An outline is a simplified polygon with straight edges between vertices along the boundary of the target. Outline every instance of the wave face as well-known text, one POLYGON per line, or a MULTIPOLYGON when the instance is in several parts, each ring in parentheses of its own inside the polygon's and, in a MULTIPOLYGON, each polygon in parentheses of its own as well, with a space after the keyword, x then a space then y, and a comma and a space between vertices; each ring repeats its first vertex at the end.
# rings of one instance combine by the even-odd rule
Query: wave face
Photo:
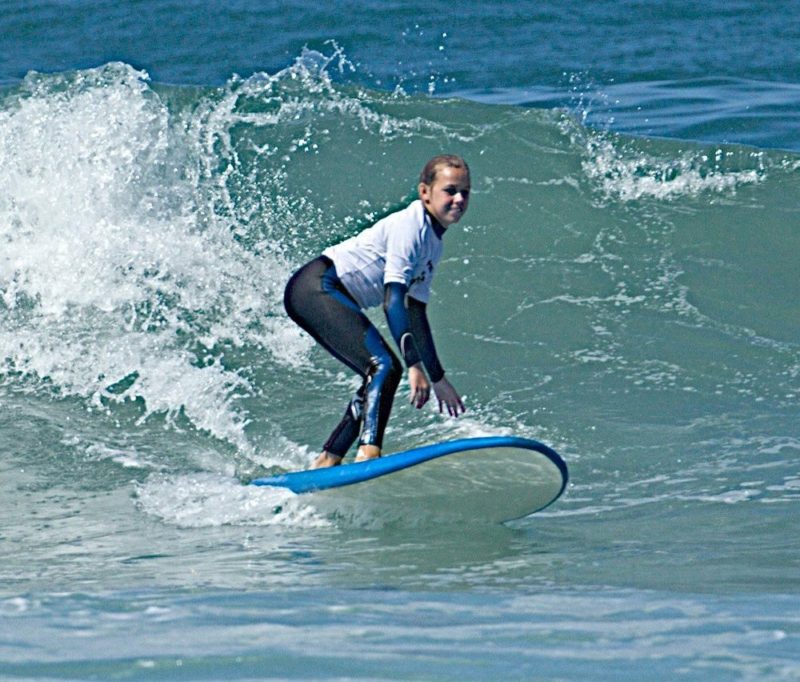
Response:
MULTIPOLYGON (((352 391, 353 379, 286 319, 281 302, 283 285, 294 268, 409 198, 422 163, 442 150, 462 153, 472 165, 474 192, 469 214, 449 232, 430 310, 439 350, 451 380, 465 395, 469 413, 458 421, 443 419, 435 409, 416 412, 399 399, 386 438, 390 451, 448 438, 506 432, 552 443, 570 463, 573 482, 566 497, 545 514, 558 529, 580 516, 605 520, 592 543, 615 543, 641 521, 640 508, 676 515, 668 527, 642 527, 637 553, 648 547, 654 534, 675 542, 730 507, 749 520, 713 537, 726 578, 761 585, 764 578, 741 553, 763 556, 788 585, 784 523, 770 515, 798 503, 796 410, 800 376, 797 282, 797 154, 629 137, 591 130, 569 113, 383 93, 330 81, 342 58, 306 51, 291 67, 209 88, 164 86, 124 63, 52 75, 33 74, 3 94, 0 115, 0 399, 5 411, 0 435, 7 463, 15 469, 4 490, 25 509, 41 503, 54 514, 65 498, 51 495, 58 488, 102 529, 108 494, 120 502, 115 514, 128 518, 134 508, 170 527, 196 528, 274 525, 329 531, 337 525, 304 503, 238 487, 234 478, 305 466, 324 439, 352 391), (19 490, 39 490, 41 498, 20 497, 19 490)), ((642 584, 670 577, 660 563, 636 574, 642 584)), ((142 537, 136 523, 118 542, 137 546, 142 537)), ((614 584, 621 559, 606 563, 605 579, 614 584)), ((713 575, 699 567, 691 579, 700 587, 713 575)))

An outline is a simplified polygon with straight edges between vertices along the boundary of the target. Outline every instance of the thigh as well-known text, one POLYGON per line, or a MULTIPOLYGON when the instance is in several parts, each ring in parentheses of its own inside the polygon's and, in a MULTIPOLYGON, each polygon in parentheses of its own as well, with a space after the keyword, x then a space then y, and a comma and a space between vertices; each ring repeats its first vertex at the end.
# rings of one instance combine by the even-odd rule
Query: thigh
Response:
POLYGON ((329 262, 319 257, 300 269, 290 280, 287 286, 284 301, 289 316, 335 357, 362 376, 366 376, 373 355, 367 347, 367 338, 374 344, 376 335, 385 348, 385 343, 375 327, 353 301, 343 293, 324 284, 324 279, 330 267, 329 262))

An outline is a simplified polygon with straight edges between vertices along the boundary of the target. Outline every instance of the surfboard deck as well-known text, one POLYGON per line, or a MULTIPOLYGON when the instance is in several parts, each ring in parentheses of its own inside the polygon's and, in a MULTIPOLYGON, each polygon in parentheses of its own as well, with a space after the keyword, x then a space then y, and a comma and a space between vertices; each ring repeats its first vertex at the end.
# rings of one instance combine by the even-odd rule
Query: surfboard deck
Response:
POLYGON ((295 472, 251 480, 252 485, 286 488, 298 494, 313 493, 313 504, 338 516, 373 518, 376 513, 384 519, 393 509, 407 521, 418 514, 421 520, 473 520, 499 522, 521 518, 549 506, 563 493, 568 481, 568 468, 558 453, 538 441, 513 436, 492 436, 462 439, 428 445, 366 461, 322 469, 295 472))

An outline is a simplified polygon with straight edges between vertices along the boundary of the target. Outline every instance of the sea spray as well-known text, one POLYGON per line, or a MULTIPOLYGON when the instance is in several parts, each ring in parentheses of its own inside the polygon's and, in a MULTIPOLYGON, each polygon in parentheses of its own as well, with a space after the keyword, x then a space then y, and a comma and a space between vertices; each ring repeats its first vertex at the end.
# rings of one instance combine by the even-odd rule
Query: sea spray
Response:
POLYGON ((141 398, 147 414, 183 412, 198 428, 243 447, 245 415, 236 407, 236 393, 251 390, 247 380, 234 368, 224 367, 222 347, 249 342, 269 348, 274 338, 282 339, 292 331, 277 318, 280 284, 289 270, 277 254, 249 252, 235 240, 235 216, 217 215, 213 209, 219 186, 202 171, 208 160, 196 155, 197 145, 180 114, 173 113, 148 85, 146 74, 116 63, 99 69, 58 76, 29 76, 0 119, 4 194, 0 200, 4 249, 0 260, 4 325, 1 340, 6 371, 47 379, 59 395, 80 395, 97 405, 141 398))

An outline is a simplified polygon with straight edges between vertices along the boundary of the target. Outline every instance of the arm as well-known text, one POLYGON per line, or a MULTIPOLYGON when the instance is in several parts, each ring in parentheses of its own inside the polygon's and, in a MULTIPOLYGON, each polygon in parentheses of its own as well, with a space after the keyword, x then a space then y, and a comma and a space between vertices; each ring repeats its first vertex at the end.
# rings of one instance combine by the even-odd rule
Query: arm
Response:
POLYGON ((456 416, 465 409, 460 397, 447 380, 436 353, 424 303, 408 296, 408 285, 418 258, 420 231, 416 225, 405 225, 408 229, 391 229, 387 245, 386 268, 384 295, 384 310, 393 336, 409 369, 409 382, 411 389, 411 402, 420 407, 429 399, 430 385, 423 369, 423 364, 433 382, 441 413, 443 404, 447 406, 449 414, 456 416))
POLYGON ((385 285, 384 304, 384 310, 390 330, 402 354, 409 371, 409 383, 411 391, 411 403, 420 408, 427 402, 430 396, 430 385, 422 367, 418 351, 412 331, 406 303, 407 287, 403 284, 391 282, 385 285))
POLYGON ((437 384, 444 376, 445 372, 440 363, 435 347, 429 322, 427 316, 425 304, 411 297, 407 297, 409 327, 417 346, 418 352, 432 382, 437 384))
POLYGON ((406 285, 395 282, 389 282, 384 289, 384 310, 390 330, 407 366, 410 367, 420 362, 420 357, 412 330, 409 315, 406 306, 406 296, 408 289, 406 285))

